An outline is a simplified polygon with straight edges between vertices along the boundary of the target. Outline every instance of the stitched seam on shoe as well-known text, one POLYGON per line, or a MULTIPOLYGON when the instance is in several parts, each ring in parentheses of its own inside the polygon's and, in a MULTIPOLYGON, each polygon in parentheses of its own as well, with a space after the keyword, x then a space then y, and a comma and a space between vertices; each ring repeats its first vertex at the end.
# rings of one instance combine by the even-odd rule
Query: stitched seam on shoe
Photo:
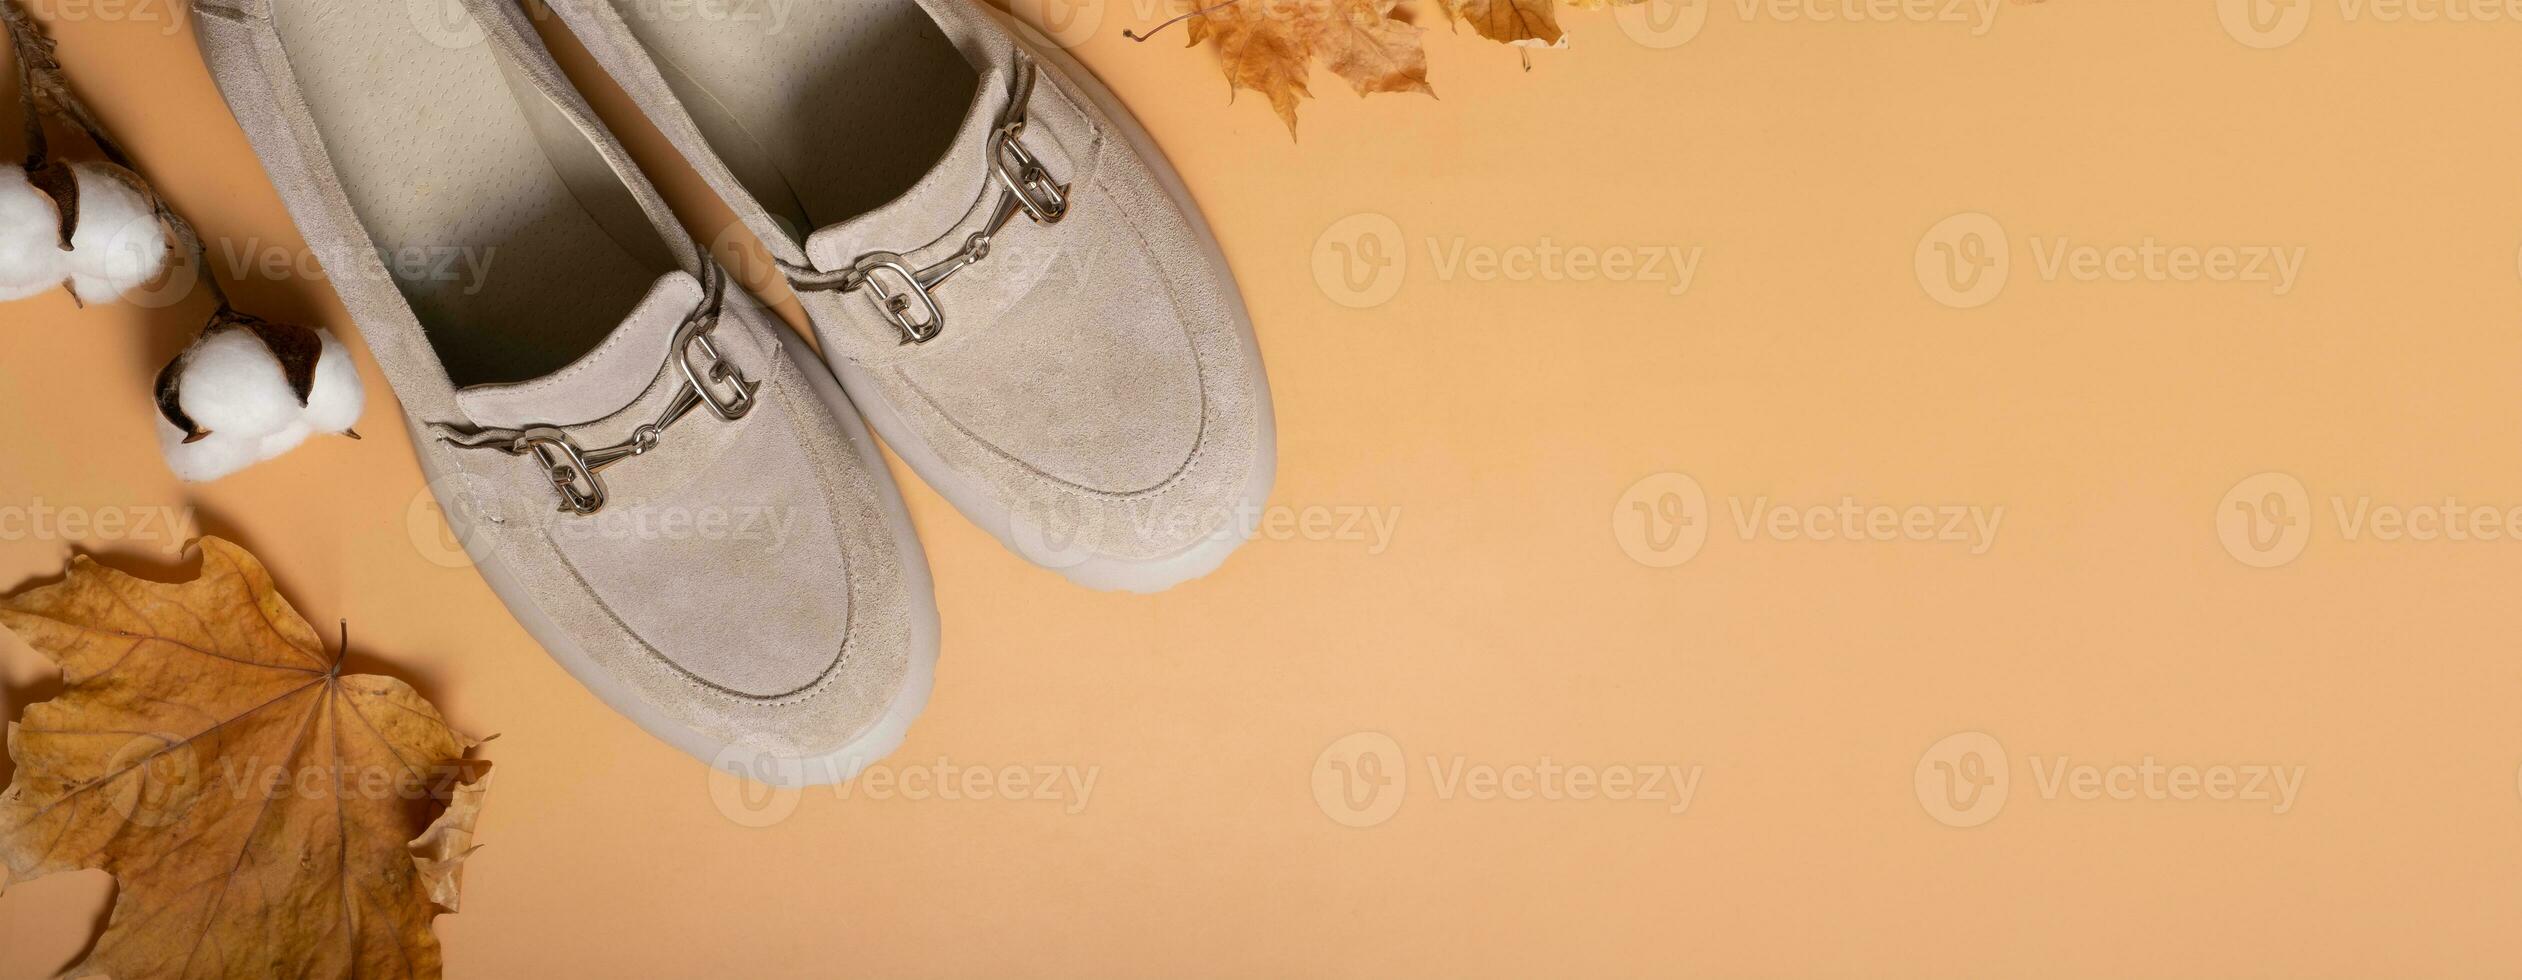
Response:
MULTIPOLYGON (((1049 86, 1052 93, 1068 106, 1071 113, 1085 122, 1090 132, 1091 148, 1099 148, 1105 135, 1103 126, 1097 121, 1095 112, 1089 110, 1068 94, 1064 87, 1056 81, 1049 86)), ((1047 64, 1037 55, 1028 55, 1037 61, 1037 70, 1049 71, 1041 66, 1047 64)))
MULTIPOLYGON (((742 707, 762 708, 790 706, 810 702, 824 693, 839 677, 843 666, 849 662, 849 649, 858 603, 850 602, 841 627, 842 642, 831 661, 813 680, 787 691, 764 695, 747 694, 706 679, 663 654, 631 628, 584 578, 575 564, 564 557, 562 564, 596 607, 644 652, 673 671, 690 686, 709 696, 742 707)), ((784 407, 794 410, 793 396, 776 381, 796 370, 792 361, 784 356, 774 359, 773 370, 765 383, 784 407)), ((816 481, 828 512, 839 513, 827 482, 817 473, 816 481)), ((847 556, 845 547, 842 553, 845 580, 855 582, 847 573, 847 556)))
MULTIPOLYGON (((1187 327, 1183 330, 1194 360, 1194 382, 1199 387, 1200 405, 1198 429, 1192 449, 1176 469, 1147 488, 1127 491, 1114 491, 1085 486, 1042 470, 968 428, 908 372, 909 364, 895 370, 897 377, 955 431, 1014 466, 1042 480, 1087 495, 1110 500, 1127 500, 1160 494, 1186 479, 1196 470, 1207 448, 1210 399, 1200 344, 1187 327)), ((1147 252, 1156 252, 1133 214, 1123 210, 1120 215, 1123 223, 1147 252)), ((1110 200, 1119 200, 1098 165, 1090 181, 1110 200)), ((1185 308, 1170 277, 1163 282, 1167 297, 1177 314, 1185 308)), ((1099 153, 1105 141, 1099 133, 1094 140, 1095 151, 1099 153)))
MULTIPOLYGON (((1056 80, 1038 88, 1047 89, 1083 125, 1088 137, 1084 152, 1076 158, 1087 160, 1088 180, 1102 187, 1101 167, 1094 163, 1106 141, 1107 132, 1094 114, 1067 93, 1056 80)), ((900 255, 914 258, 957 237, 957 231, 988 210, 995 201, 991 192, 995 186, 986 171, 980 180, 980 192, 966 210, 935 237, 909 248, 897 250, 900 255)), ((917 358, 876 356, 863 345, 849 344, 836 347, 838 355, 862 366, 876 368, 915 363, 917 358)), ((1055 77, 1047 61, 1010 37, 1010 42, 1018 51, 1035 60, 1038 69, 1046 78, 1055 77)), ((945 343, 960 346, 962 334, 950 334, 945 343)), ((810 241, 816 232, 839 225, 833 224, 807 232, 805 238, 810 241)), ((855 319, 846 321, 850 329, 858 327, 855 319)), ((818 323, 816 328, 818 339, 824 331, 818 323)), ((806 266, 816 267, 810 257, 806 266)))

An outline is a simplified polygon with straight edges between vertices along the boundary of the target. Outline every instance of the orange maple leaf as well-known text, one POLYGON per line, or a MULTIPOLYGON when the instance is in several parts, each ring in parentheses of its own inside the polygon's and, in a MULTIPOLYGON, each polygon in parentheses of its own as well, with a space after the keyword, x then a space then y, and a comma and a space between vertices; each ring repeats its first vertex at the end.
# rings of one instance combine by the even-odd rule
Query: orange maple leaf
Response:
POLYGON ((1391 16, 1398 0, 1230 0, 1189 13, 1190 45, 1214 39, 1231 90, 1246 89, 1262 93, 1294 134, 1297 102, 1310 95, 1306 77, 1317 60, 1350 83, 1359 94, 1414 91, 1434 95, 1428 83, 1425 52, 1419 41, 1422 29, 1391 16))
POLYGON ((111 920, 75 976, 438 976, 441 964, 431 920, 456 906, 457 872, 470 851, 489 763, 464 757, 477 742, 450 729, 432 706, 399 680, 347 674, 250 553, 218 538, 204 538, 201 575, 180 585, 148 582, 75 557, 64 581, 0 600, 0 633, 13 634, 61 666, 66 687, 56 699, 29 706, 7 741, 19 769, 0 801, 0 862, 15 879, 80 868, 104 868, 119 884, 111 920))

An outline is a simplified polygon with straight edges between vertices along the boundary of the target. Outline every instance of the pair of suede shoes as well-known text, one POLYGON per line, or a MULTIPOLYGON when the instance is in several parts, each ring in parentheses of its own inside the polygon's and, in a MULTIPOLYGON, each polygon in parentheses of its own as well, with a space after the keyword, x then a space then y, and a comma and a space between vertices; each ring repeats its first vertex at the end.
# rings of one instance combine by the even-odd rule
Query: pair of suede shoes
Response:
POLYGON ((1112 95, 1062 52, 972 0, 807 0, 776 6, 561 0, 550 9, 777 259, 814 328, 819 354, 717 267, 555 64, 519 0, 194 0, 196 30, 213 74, 311 248, 350 264, 330 275, 402 406, 433 492, 482 573, 531 634, 584 685, 658 738, 741 775, 786 786, 842 781, 898 746, 931 688, 939 631, 926 560, 868 427, 961 513, 1027 557, 1090 587, 1154 591, 1210 571, 1245 538, 1273 479, 1272 409, 1250 322, 1222 256, 1179 179, 1112 95), (397 275, 380 256, 460 250, 482 278, 397 275))

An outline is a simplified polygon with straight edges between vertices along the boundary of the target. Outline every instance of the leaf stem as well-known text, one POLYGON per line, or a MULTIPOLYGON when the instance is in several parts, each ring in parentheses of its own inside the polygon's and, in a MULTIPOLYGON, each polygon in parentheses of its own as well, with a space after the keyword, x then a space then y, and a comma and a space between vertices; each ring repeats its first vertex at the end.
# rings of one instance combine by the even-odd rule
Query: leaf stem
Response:
POLYGON ((1176 23, 1192 17, 1212 12, 1239 3, 1241 0, 1224 0, 1216 4, 1177 15, 1159 24, 1145 34, 1139 34, 1130 29, 1125 28, 1122 32, 1124 37, 1137 42, 1144 42, 1176 23))

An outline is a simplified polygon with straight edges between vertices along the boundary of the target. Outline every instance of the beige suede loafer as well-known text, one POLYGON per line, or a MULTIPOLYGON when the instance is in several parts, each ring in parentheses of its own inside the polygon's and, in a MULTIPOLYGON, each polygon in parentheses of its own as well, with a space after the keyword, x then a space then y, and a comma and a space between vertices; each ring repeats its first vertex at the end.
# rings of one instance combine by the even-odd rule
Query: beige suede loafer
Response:
POLYGON ((194 21, 213 74, 307 240, 321 259, 404 410, 432 489, 481 572, 527 630, 585 687, 659 739, 744 776, 791 785, 841 781, 897 746, 929 695, 938 628, 925 560, 870 434, 813 351, 708 260, 554 65, 514 0, 461 0, 444 18, 420 17, 422 5, 311 0, 196 0, 194 21), (480 278, 412 274, 435 263, 384 263, 379 257, 454 251, 480 278))
POLYGON ((1011 22, 969 0, 799 0, 778 18, 698 17, 639 0, 557 0, 554 9, 778 259, 813 322, 822 352, 876 432, 955 507, 1027 558, 1091 587, 1155 591, 1211 571, 1253 531, 1273 477, 1274 437, 1268 387, 1249 320, 1224 259, 1183 185, 1145 133, 1100 84, 1054 45, 1028 42, 1011 22))

